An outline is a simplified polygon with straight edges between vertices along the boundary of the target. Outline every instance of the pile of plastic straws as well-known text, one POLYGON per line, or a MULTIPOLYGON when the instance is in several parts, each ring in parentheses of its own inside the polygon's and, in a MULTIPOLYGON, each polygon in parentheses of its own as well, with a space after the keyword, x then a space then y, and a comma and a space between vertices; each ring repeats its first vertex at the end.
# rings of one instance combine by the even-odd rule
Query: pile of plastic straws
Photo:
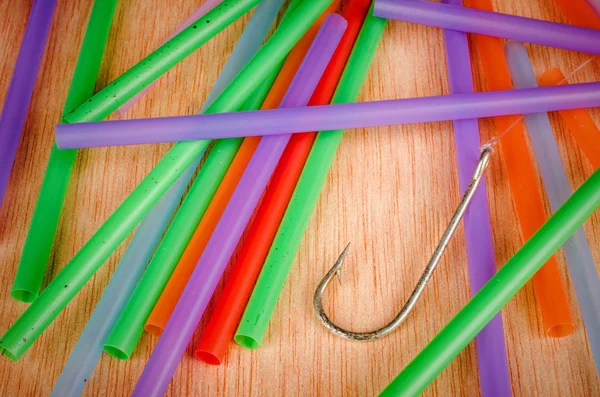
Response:
MULTIPOLYGON (((576 329, 555 253, 562 247, 596 367, 600 371, 600 281, 582 225, 600 205, 600 132, 586 108, 600 107, 600 82, 571 84, 559 68, 536 76, 523 42, 600 55, 600 6, 597 0, 555 0, 571 24, 562 24, 494 12, 490 0, 443 0, 439 3, 414 0, 295 0, 284 6, 284 0, 206 0, 165 43, 103 89, 94 91, 118 0, 95 0, 39 195, 14 282, 12 298, 31 303, 0 339, 1 354, 15 361, 20 359, 127 237, 136 231, 54 388, 52 396, 80 396, 103 352, 122 360, 132 357, 144 331, 160 337, 132 394, 136 396, 163 396, 238 245, 239 251, 194 355, 210 365, 221 364, 232 341, 250 350, 260 347, 345 129, 440 121, 453 121, 460 190, 467 191, 482 147, 498 147, 505 163, 521 232, 527 243, 497 271, 485 181, 477 188, 464 219, 472 299, 381 394, 388 396, 418 396, 470 342, 475 339, 482 396, 510 396, 512 392, 501 309, 531 279, 547 337, 561 338, 576 329), (177 142, 55 278, 41 290, 78 148, 177 142), (409 22, 443 29, 450 95, 356 103, 388 21, 409 22), (245 14, 254 11, 199 115, 143 119, 102 121, 113 113, 125 114, 161 76, 245 14), (578 190, 572 191, 547 113, 556 110, 595 171, 578 190), (482 62, 488 91, 475 93, 468 34, 482 62), (493 142, 481 142, 478 119, 494 117, 496 133, 493 142), (546 214, 544 194, 548 199, 553 215, 546 214), (538 191, 538 169, 545 192, 538 191)), ((0 118, 0 206, 5 195, 53 19, 56 0, 34 0, 0 118)))

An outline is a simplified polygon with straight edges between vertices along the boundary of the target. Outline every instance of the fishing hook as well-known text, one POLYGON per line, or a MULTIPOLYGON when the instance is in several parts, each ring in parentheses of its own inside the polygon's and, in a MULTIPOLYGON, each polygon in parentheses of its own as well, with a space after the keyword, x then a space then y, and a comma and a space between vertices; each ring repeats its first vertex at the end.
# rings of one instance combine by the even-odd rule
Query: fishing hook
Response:
POLYGON ((334 265, 320 282, 315 291, 313 304, 317 315, 322 323, 335 335, 348 339, 362 341, 374 340, 384 337, 401 325, 412 311, 423 293, 425 288, 432 276, 468 207, 481 181, 488 166, 492 150, 491 146, 484 146, 468 187, 465 192, 442 237, 411 295, 406 303, 394 319, 386 325, 374 331, 359 333, 346 330, 336 325, 325 313, 322 302, 323 295, 330 281, 336 276, 341 284, 341 270, 344 259, 348 252, 350 244, 345 248, 334 265))

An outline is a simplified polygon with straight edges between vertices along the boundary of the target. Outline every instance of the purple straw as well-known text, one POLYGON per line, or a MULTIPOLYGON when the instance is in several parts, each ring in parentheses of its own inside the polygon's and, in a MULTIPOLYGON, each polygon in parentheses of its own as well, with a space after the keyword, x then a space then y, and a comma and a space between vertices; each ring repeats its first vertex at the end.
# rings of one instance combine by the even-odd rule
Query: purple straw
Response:
POLYGON ((600 30, 585 28, 516 16, 426 1, 386 0, 377 0, 375 4, 374 15, 383 18, 420 24, 459 31, 503 38, 593 54, 600 54, 600 30))
POLYGON ((600 82, 500 91, 357 103, 241 112, 144 119, 110 121, 91 123, 59 124, 56 128, 56 139, 59 149, 82 148, 165 142, 274 135, 415 123, 468 119, 593 107, 600 107, 600 82))
MULTIPOLYGON (((287 135, 262 139, 220 220, 172 315, 131 396, 146 397, 163 395, 176 369, 230 258, 291 136, 287 135)), ((347 24, 344 18, 336 14, 331 14, 325 21, 302 63, 280 106, 306 106, 342 36, 347 24)))
POLYGON ((52 20, 56 7, 56 0, 35 0, 31 10, 17 59, 0 118, 0 208, 3 201, 29 108, 38 73, 48 38, 52 20))
MULTIPOLYGON (((183 30, 199 19, 210 11, 224 0, 207 0, 186 20, 185 20, 183 24, 177 28, 175 32, 167 38, 166 42, 175 36, 183 30)), ((143 90, 128 101, 115 111, 118 116, 122 116, 137 102, 142 98, 146 93, 158 80, 156 80, 149 85, 143 90)))
MULTIPOLYGON (((496 272, 496 265, 485 181, 483 180, 474 195, 471 203, 464 217, 465 232, 471 291, 473 296, 483 287, 496 272)), ((500 313, 476 336, 476 345, 479 368, 481 397, 506 397, 512 395, 502 319, 500 313)), ((468 39, 465 33, 452 30, 444 30, 446 57, 450 90, 452 94, 474 93, 468 39)), ((480 132, 477 118, 453 121, 459 176, 459 183, 462 195, 468 187, 480 156, 480 132)), ((462 7, 462 0, 441 0, 446 3, 462 7)))

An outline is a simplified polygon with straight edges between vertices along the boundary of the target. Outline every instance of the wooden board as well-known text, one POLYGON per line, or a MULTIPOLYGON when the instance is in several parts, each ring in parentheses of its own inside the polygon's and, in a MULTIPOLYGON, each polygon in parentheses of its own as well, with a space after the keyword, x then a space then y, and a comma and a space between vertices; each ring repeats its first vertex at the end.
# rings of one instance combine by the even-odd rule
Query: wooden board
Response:
MULTIPOLYGON (((374 396, 382 390, 470 298, 463 231, 453 240, 423 300, 406 324, 387 338, 373 343, 354 343, 330 335, 313 315, 312 298, 314 287, 348 241, 355 242, 342 287, 334 286, 327 296, 328 309, 338 323, 362 331, 391 320, 411 290, 459 200, 452 126, 449 122, 367 130, 347 131, 276 310, 263 347, 251 352, 233 344, 223 366, 213 368, 192 358, 190 349, 168 389, 168 395, 374 396)), ((27 306, 10 298, 9 294, 42 179, 53 138, 53 127, 58 121, 93 1, 61 0, 59 4, 6 198, 0 213, 0 332, 5 332, 27 306)), ((513 389, 515 396, 600 396, 600 382, 593 363, 573 290, 561 254, 559 258, 578 328, 574 334, 561 340, 545 338, 532 286, 528 284, 503 310, 513 389)), ((81 151, 78 157, 46 281, 52 279, 125 198, 169 148, 170 144, 81 151)), ((448 94, 441 30, 403 23, 390 23, 361 95, 360 101, 448 94)), ((124 250, 124 243, 28 352, 17 364, 0 358, 0 396, 48 396, 124 250)), ((99 79, 99 88, 116 78, 162 42, 200 4, 200 0, 169 2, 154 0, 120 1, 99 79)), ((128 115, 133 118, 197 113, 246 23, 246 16, 168 73, 128 115)), ((506 262, 522 244, 504 164, 500 156, 495 156, 487 180, 498 266, 506 262)), ((131 361, 119 361, 104 355, 86 389, 86 396, 129 396, 157 340, 145 334, 131 361)), ((32 1, 2 0, 0 8, 0 101, 5 97, 32 1)), ((472 343, 424 393, 429 396, 479 395, 476 351, 472 343)), ((572 187, 578 187, 594 171, 558 118, 552 117, 572 187)), ((553 0, 496 0, 497 11, 566 23, 553 0)), ((555 65, 570 72, 590 56, 529 45, 537 74, 555 65)), ((600 263, 600 212, 584 225, 596 263, 600 263)), ((594 61, 571 79, 578 82, 600 80, 600 62, 594 61)), ((491 121, 482 121, 482 139, 487 140, 494 131, 491 121)), ((478 89, 483 89, 481 67, 476 63, 475 73, 478 89)), ((592 114, 600 121, 597 109, 592 114)))

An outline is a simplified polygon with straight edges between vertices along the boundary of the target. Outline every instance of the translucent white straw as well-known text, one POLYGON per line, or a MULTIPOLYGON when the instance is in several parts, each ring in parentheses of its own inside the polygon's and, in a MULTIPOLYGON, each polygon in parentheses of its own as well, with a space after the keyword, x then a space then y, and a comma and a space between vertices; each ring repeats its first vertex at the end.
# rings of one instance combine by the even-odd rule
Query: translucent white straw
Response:
MULTIPOLYGON (((597 370, 600 372, 600 281, 588 243, 583 228, 579 228, 563 247, 563 251, 567 262, 569 273, 575 291, 593 356, 595 360, 597 370)), ((525 114, 525 121, 534 153, 539 167, 542 180, 552 211, 556 212, 573 194, 559 151, 557 143, 548 117, 546 113, 525 114)), ((521 43, 513 42, 507 42, 505 50, 515 89, 537 87, 537 81, 525 47, 521 43)))

